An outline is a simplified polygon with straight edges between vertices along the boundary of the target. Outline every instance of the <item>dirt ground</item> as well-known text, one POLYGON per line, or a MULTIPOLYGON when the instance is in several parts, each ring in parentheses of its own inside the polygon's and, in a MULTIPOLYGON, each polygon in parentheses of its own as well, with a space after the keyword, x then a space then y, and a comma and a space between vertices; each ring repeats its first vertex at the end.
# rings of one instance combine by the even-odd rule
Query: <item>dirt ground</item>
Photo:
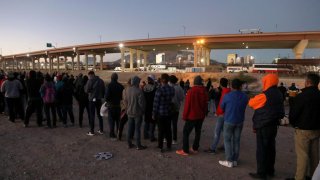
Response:
MULTIPOLYGON (((213 130, 215 125, 216 117, 211 113, 206 117, 203 127, 200 145, 200 153, 184 157, 175 154, 175 150, 182 148, 182 137, 183 121, 179 118, 178 135, 178 145, 173 145, 173 150, 170 152, 161 153, 156 147, 158 143, 142 140, 142 144, 149 147, 145 150, 139 151, 135 149, 127 149, 126 141, 113 141, 105 135, 87 136, 88 128, 88 121, 85 113, 84 128, 79 128, 77 121, 74 127, 63 128, 61 122, 58 123, 58 127, 54 129, 47 129, 43 127, 37 127, 35 120, 35 115, 32 117, 29 128, 24 128, 22 123, 19 119, 14 123, 9 122, 6 115, 0 115, 0 179, 118 179, 157 179, 161 180, 180 179, 186 180, 191 179, 214 179, 218 180, 251 179, 248 175, 249 172, 255 172, 256 168, 256 162, 255 158, 256 144, 255 135, 252 131, 252 117, 253 111, 248 108, 246 112, 246 118, 241 139, 240 157, 238 167, 232 168, 227 168, 219 165, 218 161, 224 159, 224 153, 220 151, 215 155, 204 153, 203 150, 208 148, 213 139, 213 130), (111 159, 107 160, 96 160, 94 155, 100 152, 110 152, 115 156, 111 159)), ((293 135, 293 129, 288 127, 279 127, 277 140, 276 175, 274 179, 282 179, 293 176, 295 169, 295 157, 293 135)), ((106 118, 104 118, 104 126, 106 134, 108 133, 108 124, 106 118)), ((74 106, 75 117, 78 121, 77 106, 74 106)), ((194 134, 192 133, 190 137, 191 144, 193 142, 194 134)), ((96 131, 99 124, 96 119, 96 131)), ((123 140, 127 134, 125 128, 123 140)))

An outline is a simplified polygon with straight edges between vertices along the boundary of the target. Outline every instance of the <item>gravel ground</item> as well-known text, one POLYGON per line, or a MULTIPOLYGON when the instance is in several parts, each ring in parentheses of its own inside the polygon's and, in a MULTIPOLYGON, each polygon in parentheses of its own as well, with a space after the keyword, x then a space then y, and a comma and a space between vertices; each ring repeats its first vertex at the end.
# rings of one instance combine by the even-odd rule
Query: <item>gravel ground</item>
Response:
MULTIPOLYGON (((179 145, 173 145, 173 150, 170 152, 160 153, 156 147, 158 143, 152 143, 146 140, 142 140, 142 143, 148 147, 146 150, 140 151, 133 149, 127 149, 127 145, 125 141, 113 141, 105 135, 87 136, 88 126, 88 121, 84 118, 84 127, 79 129, 77 120, 74 127, 63 128, 61 122, 58 123, 58 127, 54 129, 48 129, 36 126, 35 115, 30 119, 30 128, 24 128, 22 123, 19 119, 14 123, 9 122, 7 116, 0 114, 0 179, 160 179, 181 179, 185 180, 192 179, 218 179, 216 180, 251 179, 247 173, 256 171, 255 150, 256 141, 255 135, 252 131, 252 124, 251 120, 253 112, 249 107, 246 112, 246 118, 241 139, 240 157, 238 167, 232 168, 227 168, 218 164, 218 161, 224 159, 224 154, 221 150, 215 155, 203 153, 203 150, 208 148, 212 141, 216 117, 211 113, 206 117, 203 127, 200 145, 200 153, 184 157, 175 154, 175 150, 181 148, 182 144, 182 136, 183 122, 180 118, 178 129, 179 145), (115 156, 111 159, 107 160, 96 160, 93 156, 99 152, 110 152, 115 156)), ((295 157, 293 135, 293 129, 288 127, 279 127, 277 139, 276 175, 273 179, 282 179, 293 176, 295 169, 295 157)), ((108 134, 108 125, 106 119, 104 119, 104 127, 108 134)), ((77 112, 77 108, 75 105, 74 110, 76 119, 78 119, 77 112)), ((190 141, 193 141, 194 134, 190 134, 190 141)), ((127 134, 125 128, 123 140, 127 134)), ((99 125, 96 119, 96 128, 99 125)))

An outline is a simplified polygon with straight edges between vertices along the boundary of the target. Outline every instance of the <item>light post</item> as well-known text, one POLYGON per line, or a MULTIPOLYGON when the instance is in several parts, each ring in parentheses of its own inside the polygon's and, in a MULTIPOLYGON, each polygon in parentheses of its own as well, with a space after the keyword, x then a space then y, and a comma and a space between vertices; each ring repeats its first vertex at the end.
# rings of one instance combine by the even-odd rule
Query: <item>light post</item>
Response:
POLYGON ((181 57, 179 57, 179 69, 181 69, 181 57))

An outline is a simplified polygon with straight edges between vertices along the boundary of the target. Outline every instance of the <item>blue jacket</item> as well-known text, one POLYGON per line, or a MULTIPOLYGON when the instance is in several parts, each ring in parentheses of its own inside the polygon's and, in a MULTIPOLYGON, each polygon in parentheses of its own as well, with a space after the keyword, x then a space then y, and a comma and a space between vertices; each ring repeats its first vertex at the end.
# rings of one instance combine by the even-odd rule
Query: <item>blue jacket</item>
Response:
POLYGON ((239 124, 243 123, 245 114, 245 110, 248 103, 248 98, 246 94, 240 91, 236 90, 225 95, 222 101, 221 106, 221 107, 224 112, 224 121, 228 123, 235 124, 239 124))

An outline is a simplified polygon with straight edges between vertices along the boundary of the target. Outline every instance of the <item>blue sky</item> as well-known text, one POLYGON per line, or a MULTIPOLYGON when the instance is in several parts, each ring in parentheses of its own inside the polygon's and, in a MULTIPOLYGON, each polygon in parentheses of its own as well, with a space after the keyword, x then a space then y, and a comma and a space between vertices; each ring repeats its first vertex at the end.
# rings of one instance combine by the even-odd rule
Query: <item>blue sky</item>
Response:
MULTIPOLYGON (((59 47, 78 44, 100 42, 100 35, 103 41, 125 40, 147 38, 149 32, 150 38, 159 37, 171 37, 184 35, 183 25, 186 27, 186 35, 222 34, 237 33, 240 28, 261 28, 262 32, 312 31, 320 31, 320 0, 314 0, 201 0, 197 1, 189 0, 89 0, 3 0, 0 3, 0 48, 3 55, 45 49, 45 42, 51 42, 59 47)), ((252 54, 261 62, 271 62, 274 57, 294 56, 291 50, 225 50, 221 51, 213 50, 211 58, 225 61, 227 53, 237 53, 241 55, 252 54)), ((320 49, 305 50, 305 57, 320 57, 320 49)))

